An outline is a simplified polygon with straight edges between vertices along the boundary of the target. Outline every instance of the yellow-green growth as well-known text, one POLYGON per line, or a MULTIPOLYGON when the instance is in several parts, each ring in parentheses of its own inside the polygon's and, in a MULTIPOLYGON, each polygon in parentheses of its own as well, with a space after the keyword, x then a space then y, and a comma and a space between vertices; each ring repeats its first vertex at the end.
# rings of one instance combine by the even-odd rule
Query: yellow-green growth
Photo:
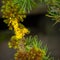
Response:
POLYGON ((47 16, 51 18, 56 21, 55 24, 59 22, 60 22, 60 0, 49 0, 51 1, 47 0, 46 3, 48 8, 48 12, 47 16))
POLYGON ((42 46, 41 42, 36 41, 39 40, 35 37, 32 38, 31 36, 27 38, 25 38, 25 35, 29 33, 29 31, 23 24, 19 23, 24 21, 24 18, 26 18, 26 14, 29 13, 30 13, 31 9, 35 7, 36 5, 37 7, 37 3, 33 0, 2 0, 3 5, 1 11, 3 14, 3 16, 2 17, 7 19, 3 21, 7 24, 8 24, 9 28, 9 29, 14 31, 14 34, 11 38, 11 39, 8 44, 9 46, 9 48, 13 48, 16 49, 17 53, 15 55, 15 60, 52 60, 46 55, 47 51, 46 47, 41 48, 43 47, 42 46))

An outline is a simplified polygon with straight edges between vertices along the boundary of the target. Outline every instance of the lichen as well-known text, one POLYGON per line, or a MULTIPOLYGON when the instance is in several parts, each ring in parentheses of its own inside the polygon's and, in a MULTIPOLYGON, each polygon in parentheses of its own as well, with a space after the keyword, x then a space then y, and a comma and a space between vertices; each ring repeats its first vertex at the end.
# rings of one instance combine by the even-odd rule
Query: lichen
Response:
MULTIPOLYGON (((2 17, 7 19, 4 20, 4 22, 8 25, 9 29, 9 30, 13 30, 14 31, 14 35, 13 35, 8 43, 9 47, 9 48, 13 48, 16 49, 17 54, 16 52, 15 54, 15 58, 14 56, 15 60, 50 60, 50 59, 47 55, 47 47, 45 46, 46 47, 42 47, 42 43, 40 40, 39 42, 36 36, 35 37, 31 37, 31 36, 26 38, 25 35, 30 33, 30 31, 22 24, 20 23, 24 21, 24 18, 26 18, 26 14, 29 13, 30 13, 31 9, 37 6, 38 4, 33 0, 2 0, 3 5, 2 6, 1 12, 3 13, 2 17)), ((40 3, 40 0, 39 1, 40 3)))

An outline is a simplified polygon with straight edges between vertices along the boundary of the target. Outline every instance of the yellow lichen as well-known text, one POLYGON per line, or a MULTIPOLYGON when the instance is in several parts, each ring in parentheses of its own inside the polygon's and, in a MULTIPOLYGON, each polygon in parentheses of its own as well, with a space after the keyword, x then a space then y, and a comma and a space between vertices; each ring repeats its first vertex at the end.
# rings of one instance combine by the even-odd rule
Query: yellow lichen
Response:
POLYGON ((26 52, 17 51, 17 53, 15 55, 15 60, 42 60, 43 59, 43 55, 42 50, 40 50, 36 51, 35 48, 32 48, 32 50, 31 48, 29 52, 24 51, 26 52))
POLYGON ((29 33, 29 30, 22 24, 20 23, 24 21, 24 18, 26 18, 26 14, 31 12, 30 11, 35 5, 36 7, 36 5, 35 1, 29 0, 2 0, 3 5, 1 11, 3 15, 2 17, 7 19, 3 21, 7 24, 8 24, 9 28, 9 29, 14 31, 14 35, 13 35, 8 43, 9 47, 9 48, 13 48, 16 49, 17 53, 15 55, 15 60, 46 60, 48 59, 44 59, 42 58, 46 56, 46 50, 45 52, 46 48, 45 50, 40 48, 40 44, 37 40, 36 42, 37 39, 33 37, 31 40, 31 37, 26 39, 25 36, 25 35, 29 33))

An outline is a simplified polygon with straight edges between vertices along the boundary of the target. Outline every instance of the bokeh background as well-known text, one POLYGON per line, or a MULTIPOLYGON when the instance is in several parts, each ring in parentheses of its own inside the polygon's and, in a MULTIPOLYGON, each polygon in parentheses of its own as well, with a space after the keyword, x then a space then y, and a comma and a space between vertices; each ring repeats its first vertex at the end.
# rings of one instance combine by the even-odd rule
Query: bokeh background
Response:
MULTIPOLYGON (((54 57, 54 60, 60 60, 60 23, 57 23, 57 24, 53 26, 53 24, 56 22, 54 21, 50 18, 44 15, 48 14, 47 13, 47 8, 45 4, 41 4, 41 5, 37 7, 37 8, 32 10, 30 14, 28 14, 26 19, 23 20, 25 21, 21 24, 23 24, 31 31, 30 35, 31 33, 34 37, 34 35, 38 35, 39 40, 42 40, 43 44, 47 44, 48 50, 48 52, 50 52, 52 57, 54 57)), ((9 49, 8 46, 8 41, 9 41, 11 36, 13 35, 13 31, 9 31, 8 28, 8 26, 3 22, 4 20, 5 19, 1 17, 2 15, 1 11, 0 14, 0 60, 15 60, 13 59, 15 51, 13 49, 9 49)), ((0 8, 2 4, 1 5, 1 0, 0 1, 0 8)))

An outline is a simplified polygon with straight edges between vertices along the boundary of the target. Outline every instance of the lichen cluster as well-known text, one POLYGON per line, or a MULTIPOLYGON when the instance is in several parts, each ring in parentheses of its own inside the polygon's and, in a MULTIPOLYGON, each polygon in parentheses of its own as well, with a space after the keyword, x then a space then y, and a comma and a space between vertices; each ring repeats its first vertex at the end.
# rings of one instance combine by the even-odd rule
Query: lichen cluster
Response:
MULTIPOLYGON (((15 60, 19 60, 20 58, 21 60, 45 60, 46 59, 46 60, 49 60, 50 59, 50 57, 48 57, 48 55, 47 55, 47 47, 45 46, 42 47, 42 42, 41 41, 38 41, 38 37, 37 36, 34 36, 34 37, 30 36, 26 38, 26 40, 22 40, 23 42, 22 44, 20 44, 20 46, 19 47, 21 48, 17 50, 17 53, 15 53, 14 58, 15 58, 15 60)), ((21 43, 21 42, 20 42, 21 43)))
POLYGON ((23 0, 7 0, 5 1, 5 0, 2 0, 3 5, 1 11, 3 13, 3 16, 2 17, 7 19, 4 20, 5 23, 8 24, 9 27, 9 30, 13 30, 14 31, 14 35, 11 37, 11 41, 8 44, 11 49, 12 46, 13 48, 17 48, 18 44, 19 44, 19 40, 21 40, 25 36, 25 34, 28 34, 29 33, 29 30, 24 25, 19 22, 23 22, 25 17, 26 18, 26 15, 25 15, 26 11, 24 10, 24 7, 22 7, 24 1, 23 0), (17 44, 17 46, 14 45, 14 44, 11 43, 14 43, 17 44), (11 45, 14 45, 14 46, 11 45), (22 3, 20 4, 20 3, 22 3), (22 5, 21 4, 22 4, 22 5))
POLYGON ((48 12, 47 16, 51 18, 53 19, 51 20, 55 20, 55 24, 59 22, 60 22, 60 0, 49 0, 51 1, 47 0, 46 1, 46 3, 48 8, 48 12))
MULTIPOLYGON (((48 57, 50 56, 47 56, 47 50, 46 46, 44 47, 42 47, 42 43, 39 41, 38 40, 36 37, 31 37, 31 36, 26 38, 25 35, 31 32, 22 24, 20 23, 24 21, 24 18, 26 18, 26 14, 29 13, 30 13, 31 9, 37 6, 37 3, 33 0, 2 0, 2 4, 3 3, 1 11, 3 15, 2 17, 7 19, 4 20, 4 22, 9 26, 9 30, 13 30, 14 31, 14 35, 12 36, 10 41, 8 42, 9 48, 13 48, 16 49, 17 53, 15 53, 15 57, 14 55, 15 60, 52 60, 48 57)), ((40 0, 39 1, 40 3, 40 0)))
POLYGON ((42 60, 43 56, 44 53, 41 51, 40 52, 40 48, 38 51, 33 48, 28 52, 23 52, 19 51, 21 52, 18 51, 15 55, 15 60, 20 60, 18 59, 25 60, 42 60))

